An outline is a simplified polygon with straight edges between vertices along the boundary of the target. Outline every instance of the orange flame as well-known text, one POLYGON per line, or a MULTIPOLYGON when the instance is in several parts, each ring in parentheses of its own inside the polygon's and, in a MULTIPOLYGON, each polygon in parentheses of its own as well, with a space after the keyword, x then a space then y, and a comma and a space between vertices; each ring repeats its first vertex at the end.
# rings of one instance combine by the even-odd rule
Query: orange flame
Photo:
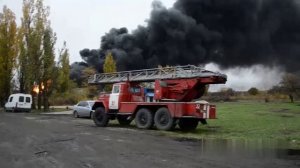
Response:
MULTIPOLYGON (((39 88, 39 85, 34 85, 33 88, 33 93, 34 91, 37 95, 40 91, 39 88)), ((44 85, 45 84, 41 83, 41 89, 44 90, 44 85)))
POLYGON ((39 89, 38 85, 35 85, 33 88, 33 93, 34 91, 37 95, 39 93, 39 89))

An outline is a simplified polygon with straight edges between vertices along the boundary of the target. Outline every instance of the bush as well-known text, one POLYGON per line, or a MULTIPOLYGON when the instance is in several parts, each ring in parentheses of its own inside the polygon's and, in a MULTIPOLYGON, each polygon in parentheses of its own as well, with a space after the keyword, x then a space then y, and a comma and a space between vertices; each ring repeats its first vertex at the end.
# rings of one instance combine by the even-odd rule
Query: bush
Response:
POLYGON ((51 96, 49 100, 49 102, 51 106, 56 105, 73 105, 77 103, 82 100, 86 100, 88 99, 87 96, 86 89, 82 88, 83 89, 73 89, 69 92, 65 93, 56 93, 51 96))
POLYGON ((248 92, 250 95, 256 95, 260 92, 259 91, 257 88, 253 87, 249 89, 248 92))

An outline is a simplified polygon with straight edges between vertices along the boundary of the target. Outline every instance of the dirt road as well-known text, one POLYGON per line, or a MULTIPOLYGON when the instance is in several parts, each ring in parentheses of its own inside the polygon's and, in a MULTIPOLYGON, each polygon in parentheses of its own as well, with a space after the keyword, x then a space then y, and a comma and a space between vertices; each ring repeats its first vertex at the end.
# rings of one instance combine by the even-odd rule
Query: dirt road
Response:
POLYGON ((298 154, 290 154, 291 151, 285 151, 269 149, 267 150, 240 150, 232 145, 228 146, 226 142, 223 142, 215 144, 208 140, 194 142, 175 139, 167 137, 159 136, 159 131, 151 130, 140 130, 133 128, 123 128, 116 125, 112 125, 106 128, 95 127, 93 123, 90 119, 75 119, 70 116, 62 115, 40 115, 17 113, 8 113, 0 112, 0 168, 7 168, 19 167, 26 168, 59 168, 63 167, 68 168, 75 168, 79 167, 86 168, 140 168, 144 167, 180 168, 221 167, 300 167, 300 158, 298 154))

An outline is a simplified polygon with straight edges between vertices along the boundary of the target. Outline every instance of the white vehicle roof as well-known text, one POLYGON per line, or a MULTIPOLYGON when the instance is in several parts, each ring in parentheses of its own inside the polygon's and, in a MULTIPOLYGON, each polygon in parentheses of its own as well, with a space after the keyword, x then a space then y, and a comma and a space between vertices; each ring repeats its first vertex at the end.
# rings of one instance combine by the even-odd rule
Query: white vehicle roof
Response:
POLYGON ((14 93, 16 94, 12 94, 9 96, 15 96, 13 95, 18 96, 32 96, 30 94, 18 93, 14 93))

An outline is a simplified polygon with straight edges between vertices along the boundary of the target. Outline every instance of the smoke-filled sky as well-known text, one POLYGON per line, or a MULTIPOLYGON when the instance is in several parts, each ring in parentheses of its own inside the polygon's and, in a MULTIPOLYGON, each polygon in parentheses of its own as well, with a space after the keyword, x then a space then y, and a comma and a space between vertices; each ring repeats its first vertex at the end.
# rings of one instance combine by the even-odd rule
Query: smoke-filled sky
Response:
MULTIPOLYGON (((145 25, 145 20, 150 16, 152 0, 44 0, 45 5, 50 6, 50 18, 52 26, 58 37, 57 47, 63 47, 63 41, 66 41, 71 54, 70 62, 82 61, 79 51, 85 48, 100 48, 100 38, 113 27, 126 27, 130 30, 134 29, 139 25, 145 25)), ((3 5, 7 5, 16 14, 19 23, 22 15, 22 4, 23 0, 0 0, 1 12, 3 5)), ((164 5, 171 7, 175 1, 175 0, 164 0, 164 5)))
MULTIPOLYGON (((109 0, 105 1, 89 0, 85 1, 63 0, 45 0, 46 5, 50 5, 52 26, 57 33, 59 39, 58 44, 62 44, 62 40, 66 40, 71 52, 71 61, 82 61, 80 55, 87 64, 77 63, 72 66, 75 75, 86 65, 95 66, 100 72, 104 57, 107 52, 112 52, 117 62, 118 70, 125 70, 156 67, 158 65, 176 65, 216 63, 205 66, 214 70, 221 70, 227 73, 229 77, 227 86, 239 90, 245 90, 253 86, 263 89, 266 89, 278 83, 283 69, 292 72, 298 71, 300 51, 300 13, 298 0, 179 0, 165 0, 161 2, 148 0, 109 0)), ((0 0, 0 5, 5 4, 20 16, 22 0, 0 0)))

